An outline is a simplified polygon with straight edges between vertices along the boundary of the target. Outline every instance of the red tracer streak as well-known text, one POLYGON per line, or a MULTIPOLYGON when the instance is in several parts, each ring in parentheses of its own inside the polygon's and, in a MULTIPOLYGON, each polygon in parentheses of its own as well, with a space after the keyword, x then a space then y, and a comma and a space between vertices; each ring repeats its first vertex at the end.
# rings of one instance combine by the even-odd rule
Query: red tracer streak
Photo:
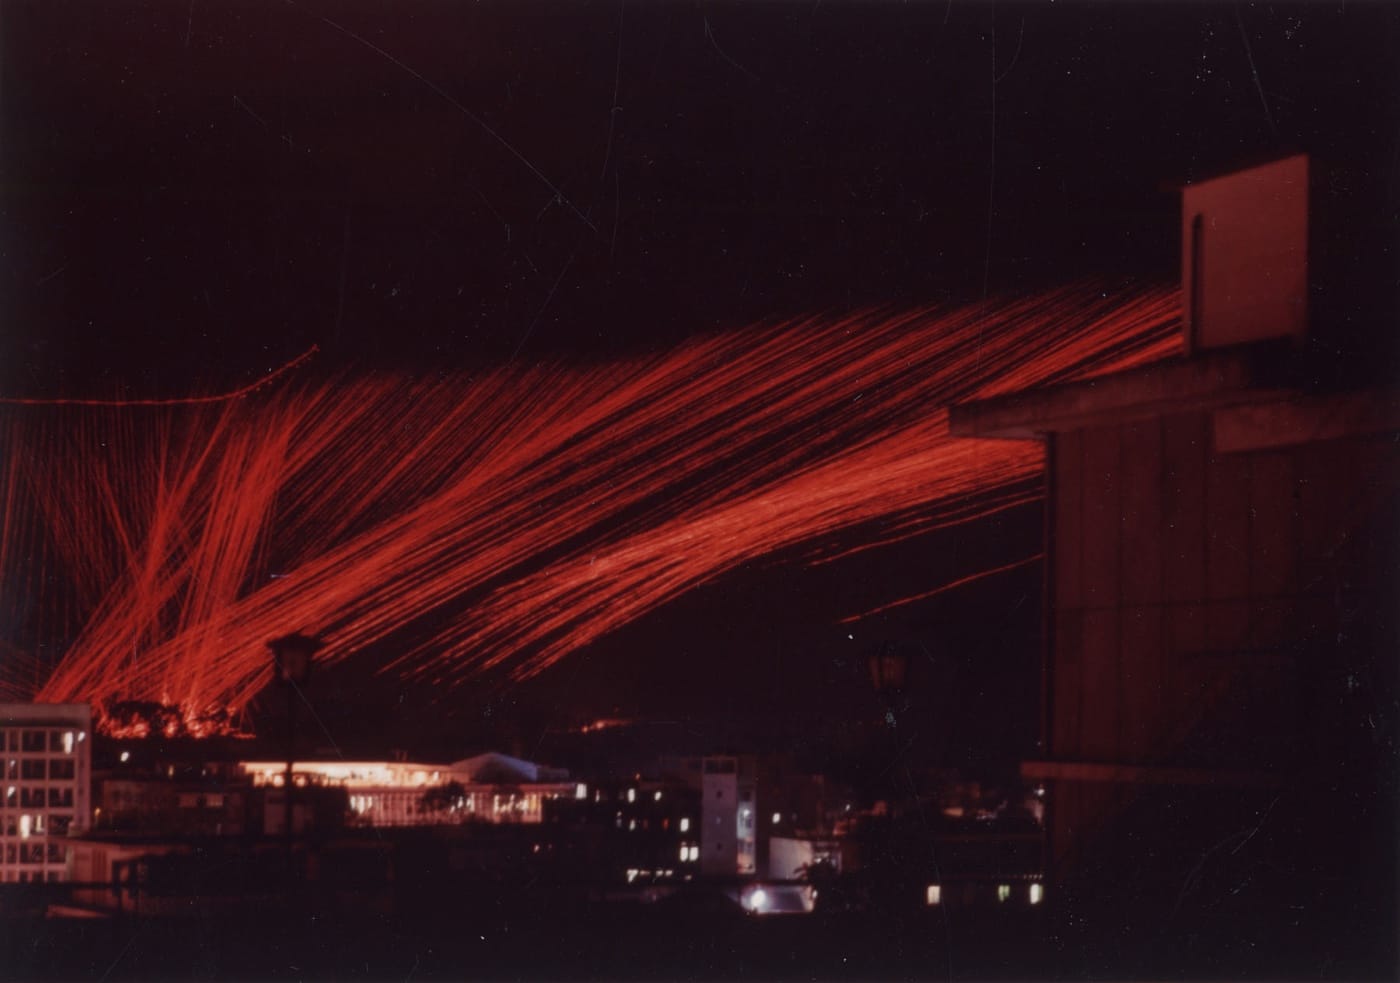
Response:
MULTIPOLYGON (((749 559, 799 546, 813 563, 850 550, 857 529, 872 547, 1035 499, 1041 459, 1035 444, 951 439, 944 409, 951 402, 1144 363, 1176 353, 1178 304, 1172 289, 1117 295, 1079 288, 967 307, 801 320, 699 338, 667 351, 584 368, 542 364, 429 381, 383 375, 347 376, 332 384, 295 386, 289 379, 227 401, 149 406, 18 406, 6 410, 0 564, 5 571, 7 647, 24 631, 67 649, 38 692, 44 700, 146 699, 179 704, 190 714, 243 706, 268 678, 265 640, 295 629, 321 633, 328 661, 392 649, 382 668, 453 684, 494 665, 526 677, 749 559)), ((927 595, 938 585, 913 584, 908 597, 927 595)))

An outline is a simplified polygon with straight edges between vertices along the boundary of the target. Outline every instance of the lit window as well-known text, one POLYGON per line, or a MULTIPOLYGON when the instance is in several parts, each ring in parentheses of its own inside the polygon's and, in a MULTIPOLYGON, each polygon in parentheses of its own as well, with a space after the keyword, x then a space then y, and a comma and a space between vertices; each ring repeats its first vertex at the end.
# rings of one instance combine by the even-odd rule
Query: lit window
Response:
POLYGON ((121 752, 119 760, 124 763, 130 760, 130 752, 125 750, 121 752))
POLYGON ((584 800, 587 796, 587 786, 582 783, 576 784, 575 797, 578 800, 584 800))
POLYGON ((941 904, 941 885, 935 884, 931 884, 926 887, 926 903, 929 907, 941 904))
POLYGON ((635 802, 636 796, 636 792, 635 788, 628 788, 626 796, 628 803, 635 802))
POLYGON ((629 821, 628 827, 629 831, 635 831, 637 827, 637 820, 633 819, 629 821))
POLYGON ((997 900, 1000 902, 1005 902, 1010 898, 1011 890, 1009 885, 1002 884, 997 886, 997 900))
POLYGON ((689 831, 690 827, 690 819, 687 817, 682 817, 679 822, 679 831, 683 833, 689 831))
POLYGON ((27 838, 31 835, 32 827, 32 819, 30 815, 26 814, 22 814, 19 819, 19 830, 21 838, 27 838))
POLYGON ((654 801, 661 801, 662 797, 662 791, 657 789, 654 793, 654 801))
POLYGON ((63 734, 63 749, 65 753, 72 753, 74 746, 74 739, 75 735, 72 731, 68 731, 63 734))
POLYGON ((681 844, 679 851, 679 858, 681 862, 685 862, 689 860, 689 845, 681 844))
POLYGON ((1042 884, 1038 883, 1032 883, 1029 888, 1029 903, 1032 905, 1038 905, 1043 899, 1044 893, 1042 884))
POLYGON ((781 814, 777 812, 772 814, 772 823, 776 825, 781 822, 781 814))

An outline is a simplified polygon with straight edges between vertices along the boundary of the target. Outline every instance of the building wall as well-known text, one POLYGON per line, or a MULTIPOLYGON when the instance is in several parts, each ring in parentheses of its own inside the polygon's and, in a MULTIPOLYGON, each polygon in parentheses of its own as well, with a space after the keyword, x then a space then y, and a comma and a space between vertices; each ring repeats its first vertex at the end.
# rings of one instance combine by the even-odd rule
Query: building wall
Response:
POLYGON ((754 874, 757 869, 757 807, 755 763, 750 757, 710 756, 701 760, 701 831, 700 854, 701 871, 704 875, 729 877, 754 874))
MULTIPOLYGON (((1374 656, 1353 622, 1386 598, 1360 558, 1369 541, 1393 522, 1400 461, 1389 435, 1218 454, 1213 446, 1212 416, 1203 410, 1064 432, 1053 436, 1051 525, 1052 659, 1048 681, 1048 753, 1060 761, 1292 774, 1326 766, 1337 757, 1338 726, 1325 695, 1345 689, 1348 666, 1374 656)), ((1070 844, 1090 841, 1096 828, 1122 808, 1132 791, 1119 783, 1060 782, 1053 811, 1058 862, 1065 863, 1070 844)))
POLYGON ((3 795, 0 799, 0 880, 4 883, 65 880, 69 836, 86 830, 90 813, 90 710, 86 705, 66 704, 0 704, 0 752, 3 756, 3 795))

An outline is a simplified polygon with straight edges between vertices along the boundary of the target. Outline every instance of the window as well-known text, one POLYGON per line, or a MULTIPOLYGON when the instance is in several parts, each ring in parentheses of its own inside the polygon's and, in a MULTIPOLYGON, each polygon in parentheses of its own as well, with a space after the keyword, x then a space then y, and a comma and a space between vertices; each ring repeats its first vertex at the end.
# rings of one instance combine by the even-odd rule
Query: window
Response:
POLYGON ((38 842, 21 844, 20 856, 21 858, 20 862, 26 864, 39 864, 43 862, 44 852, 44 844, 38 842))
POLYGON ((14 730, 8 730, 5 732, 6 740, 5 744, 6 750, 13 751, 18 750, 18 732, 14 730))
POLYGON ((1029 901, 1030 905, 1038 905, 1043 899, 1043 885, 1039 883, 1034 883, 1030 885, 1028 893, 1029 901))
POLYGON ((9 843, 5 845, 4 854, 4 862, 7 864, 15 864, 17 861, 17 845, 13 843, 9 843))
POLYGON ((72 779, 75 775, 75 762, 71 759, 57 759, 51 761, 49 765, 49 777, 53 779, 72 779))
POLYGON ((40 752, 44 751, 46 743, 45 738, 45 731, 41 730, 26 730, 22 732, 22 750, 29 752, 40 752))
POLYGON ((66 846, 61 842, 51 841, 46 844, 46 861, 51 864, 57 864, 64 863, 66 858, 66 846))
POLYGON ((51 814, 48 818, 50 835, 62 837, 67 835, 72 821, 72 815, 56 814, 51 814))
POLYGON ((25 808, 42 807, 44 804, 44 788, 24 787, 20 791, 20 807, 25 808))
POLYGON ((74 805, 73 798, 73 790, 70 788, 54 788, 50 787, 48 791, 48 805, 51 807, 63 807, 70 808, 74 805))
POLYGON ((48 748, 51 752, 71 751, 72 743, 72 732, 68 732, 67 746, 65 749, 64 732, 57 730, 49 731, 48 748))
POLYGON ((45 761, 41 759, 26 759, 21 762, 21 777, 28 780, 44 779, 46 776, 45 761))
POLYGON ((1006 902, 1010 897, 1011 890, 1009 885, 1002 884, 997 886, 997 898, 998 902, 1006 902))
POLYGON ((931 884, 926 887, 926 905, 931 906, 935 906, 941 904, 941 885, 937 884, 931 884))
POLYGON ((17 759, 8 759, 6 766, 6 777, 10 779, 14 779, 18 777, 18 763, 17 759))
POLYGON ((683 833, 689 831, 691 823, 689 817, 682 817, 679 822, 679 831, 683 833))

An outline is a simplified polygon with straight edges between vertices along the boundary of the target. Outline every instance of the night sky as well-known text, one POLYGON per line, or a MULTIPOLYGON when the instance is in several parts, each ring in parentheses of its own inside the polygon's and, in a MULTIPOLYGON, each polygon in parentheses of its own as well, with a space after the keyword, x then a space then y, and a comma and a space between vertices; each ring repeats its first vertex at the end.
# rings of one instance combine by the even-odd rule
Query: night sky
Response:
MULTIPOLYGON (((1376 4, 1230 4, 712 3, 241 2, 85 3, 7 1, 0 8, 0 208, 3 212, 1 396, 171 397, 246 385, 316 343, 314 370, 450 372, 515 359, 599 360, 785 316, 1014 294, 1085 277, 1174 282, 1177 262, 1176 184, 1296 150, 1315 155, 1314 307, 1343 356, 1393 366, 1356 342, 1394 311, 1394 225, 1400 201, 1400 9, 1376 4)), ((990 567, 1036 549, 1039 513, 1029 510, 812 571, 769 557, 648 617, 522 691, 456 714, 526 733, 586 713, 857 712, 861 648, 886 637, 911 639, 944 663, 925 706, 955 709, 963 750, 994 758, 1026 754, 1035 731, 1039 572, 1032 568, 900 612, 850 639, 831 619, 951 579, 970 555, 990 567)), ((428 719, 343 675, 327 686, 327 721, 358 719, 399 737, 428 719)))

